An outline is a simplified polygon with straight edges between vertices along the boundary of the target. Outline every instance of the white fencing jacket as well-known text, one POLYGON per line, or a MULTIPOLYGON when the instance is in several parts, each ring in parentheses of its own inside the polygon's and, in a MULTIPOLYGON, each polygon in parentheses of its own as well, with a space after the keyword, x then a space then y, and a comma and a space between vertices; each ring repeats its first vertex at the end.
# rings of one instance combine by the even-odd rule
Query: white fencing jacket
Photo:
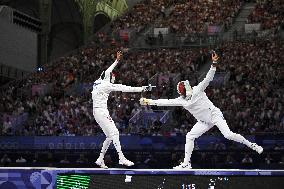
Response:
POLYGON ((209 100, 205 92, 204 91, 211 81, 213 80, 216 69, 215 67, 211 66, 210 70, 209 71, 203 81, 198 84, 197 86, 193 87, 193 92, 191 98, 188 99, 181 96, 177 98, 173 99, 164 99, 152 100, 148 103, 151 105, 164 106, 182 106, 187 110, 198 120, 203 121, 209 123, 211 123, 212 119, 211 121, 212 110, 216 108, 213 103, 209 100))
POLYGON ((142 92, 144 88, 140 87, 133 87, 120 84, 114 84, 106 80, 99 79, 94 82, 92 93, 93 104, 93 108, 103 108, 107 109, 107 102, 110 92, 114 91, 129 92, 142 92))

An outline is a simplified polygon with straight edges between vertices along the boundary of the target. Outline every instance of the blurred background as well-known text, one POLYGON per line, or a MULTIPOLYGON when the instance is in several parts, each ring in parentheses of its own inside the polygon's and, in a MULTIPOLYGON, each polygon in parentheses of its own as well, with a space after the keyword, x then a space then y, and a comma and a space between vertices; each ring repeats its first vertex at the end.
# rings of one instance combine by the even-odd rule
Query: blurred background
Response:
MULTIPOLYGON (((196 141, 192 162, 194 168, 239 168, 284 169, 284 88, 284 1, 278 0, 116 0, 0 0, 0 166, 55 167, 96 167, 94 163, 98 156, 105 136, 93 117, 91 92, 93 83, 99 76, 102 70, 107 68, 115 59, 117 50, 126 50, 123 59, 116 70, 119 74, 116 82, 132 86, 140 86, 150 84, 158 86, 151 92, 143 93, 143 97, 160 98, 177 98, 176 85, 178 81, 188 79, 193 86, 203 79, 211 64, 210 51, 215 48, 221 57, 220 66, 206 93, 216 106, 220 108, 232 131, 239 133, 263 146, 264 153, 259 155, 240 144, 226 140, 217 128, 212 129, 196 141)), ((109 111, 121 135, 122 148, 127 158, 135 163, 134 168, 171 168, 183 159, 184 151, 185 137, 196 121, 187 111, 179 107, 140 107, 139 100, 142 94, 112 92, 108 102, 109 111)), ((112 145, 105 158, 106 166, 117 167, 118 157, 112 145)))

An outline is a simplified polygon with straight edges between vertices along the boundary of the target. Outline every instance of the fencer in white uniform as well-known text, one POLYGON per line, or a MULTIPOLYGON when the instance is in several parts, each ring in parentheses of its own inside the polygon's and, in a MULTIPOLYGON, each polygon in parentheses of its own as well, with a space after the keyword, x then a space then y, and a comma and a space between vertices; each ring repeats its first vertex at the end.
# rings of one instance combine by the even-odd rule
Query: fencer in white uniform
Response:
POLYGON ((123 165, 130 166, 134 165, 134 163, 126 159, 123 153, 122 154, 121 146, 119 138, 119 132, 115 125, 115 124, 110 115, 107 107, 107 103, 109 95, 112 91, 131 92, 136 92, 149 91, 153 88, 151 86, 133 87, 128 86, 120 84, 114 84, 115 79, 115 75, 113 74, 113 70, 121 58, 122 54, 119 50, 117 53, 117 58, 113 64, 105 71, 104 71, 99 79, 94 82, 92 93, 93 107, 93 114, 95 119, 102 129, 106 137, 102 147, 101 152, 99 157, 95 163, 102 168, 108 168, 104 162, 104 156, 111 142, 113 142, 115 148, 118 153, 119 159, 119 164, 123 165))
POLYGON ((200 136, 211 128, 216 125, 221 132, 225 138, 244 144, 250 148, 258 152, 259 154, 263 152, 263 148, 254 143, 252 143, 247 140, 242 136, 231 131, 228 126, 226 121, 223 116, 222 112, 210 101, 204 91, 209 84, 213 80, 216 69, 217 63, 219 58, 216 53, 213 53, 212 56, 213 63, 211 67, 204 80, 197 85, 191 88, 189 81, 182 81, 178 83, 177 88, 180 97, 173 99, 162 99, 154 100, 150 99, 142 98, 140 100, 141 105, 171 106, 182 106, 187 110, 197 119, 197 123, 193 127, 190 132, 188 132, 186 136, 185 153, 184 161, 179 165, 173 168, 176 169, 191 169, 191 155, 194 148, 194 140, 200 136))

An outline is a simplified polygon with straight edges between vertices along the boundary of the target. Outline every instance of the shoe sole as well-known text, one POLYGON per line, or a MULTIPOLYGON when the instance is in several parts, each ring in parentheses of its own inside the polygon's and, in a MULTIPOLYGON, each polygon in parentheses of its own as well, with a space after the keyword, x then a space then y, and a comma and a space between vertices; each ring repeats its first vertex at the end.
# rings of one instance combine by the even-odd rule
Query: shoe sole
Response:
POLYGON ((100 166, 102 165, 96 162, 94 163, 101 168, 105 169, 109 169, 108 168, 107 166, 100 166))
POLYGON ((120 165, 124 165, 129 167, 134 165, 134 163, 129 165, 130 164, 119 163, 120 165))
POLYGON ((193 168, 174 168, 172 169, 179 170, 189 170, 193 168))
POLYGON ((185 168, 181 167, 173 167, 173 169, 192 169, 192 167, 183 167, 185 168))

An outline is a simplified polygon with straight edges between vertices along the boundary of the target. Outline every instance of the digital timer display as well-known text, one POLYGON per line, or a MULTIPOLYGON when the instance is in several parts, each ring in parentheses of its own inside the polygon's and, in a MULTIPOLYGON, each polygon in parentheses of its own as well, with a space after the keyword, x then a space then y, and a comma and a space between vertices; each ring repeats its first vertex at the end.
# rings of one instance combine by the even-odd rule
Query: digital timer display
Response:
POLYGON ((91 177, 92 176, 86 175, 73 174, 67 175, 60 175, 60 173, 57 177, 57 189, 89 189, 91 177))

